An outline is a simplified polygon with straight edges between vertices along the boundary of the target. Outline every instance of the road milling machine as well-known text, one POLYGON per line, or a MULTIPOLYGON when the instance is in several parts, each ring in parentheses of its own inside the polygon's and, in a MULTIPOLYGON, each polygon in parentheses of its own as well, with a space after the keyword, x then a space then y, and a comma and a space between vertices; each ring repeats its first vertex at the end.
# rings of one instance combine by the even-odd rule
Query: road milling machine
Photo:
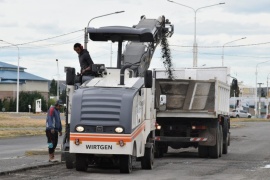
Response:
POLYGON ((96 28, 86 28, 89 34, 89 38, 93 41, 111 41, 118 44, 117 64, 116 68, 106 68, 104 64, 94 64, 91 69, 96 73, 95 77, 85 76, 79 78, 75 73, 75 69, 70 67, 65 67, 67 90, 67 102, 68 106, 66 112, 66 133, 62 145, 63 153, 62 157, 65 159, 67 168, 71 168, 75 167, 77 171, 87 171, 88 165, 95 164, 106 164, 110 163, 118 165, 121 173, 130 173, 132 170, 132 161, 141 161, 141 165, 142 169, 152 169, 154 158, 154 139, 156 115, 156 111, 154 107, 154 88, 152 75, 152 71, 148 70, 153 55, 162 38, 172 37, 173 31, 173 26, 163 15, 157 19, 148 19, 142 15, 139 23, 133 27, 111 26, 96 28), (127 42, 125 48, 122 52, 123 42, 127 42))

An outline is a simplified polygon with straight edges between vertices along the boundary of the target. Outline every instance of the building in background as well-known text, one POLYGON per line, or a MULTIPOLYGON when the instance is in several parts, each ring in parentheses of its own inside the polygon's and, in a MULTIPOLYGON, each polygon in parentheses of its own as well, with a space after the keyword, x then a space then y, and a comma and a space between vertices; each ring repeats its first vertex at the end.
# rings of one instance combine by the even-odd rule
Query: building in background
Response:
MULTIPOLYGON (((17 89, 17 66, 16 66, 6 63, 0 61, 0 99, 8 98, 12 98, 16 99, 17 89)), ((48 101, 49 95, 49 91, 48 86, 49 80, 26 72, 25 71, 26 68, 20 66, 19 71, 20 69, 19 78, 19 91, 29 92, 33 92, 35 91, 41 93, 44 97, 45 100, 48 101)))
MULTIPOLYGON (((242 82, 239 82, 239 88, 240 90, 239 97, 231 97, 229 103, 230 101, 230 106, 231 110, 234 109, 236 109, 245 110, 253 115, 255 114, 254 107, 255 109, 255 94, 256 88, 249 86, 244 85, 242 82)), ((270 88, 268 88, 268 93, 267 91, 267 87, 260 87, 262 88, 257 87, 257 96, 258 94, 257 100, 258 104, 260 100, 261 106, 261 111, 260 111, 263 118, 266 114, 267 103, 268 105, 269 103, 269 98, 270 92, 269 94, 270 88), (267 94, 268 96, 268 101, 267 98, 267 94), (261 96, 260 98, 258 97, 261 96)))

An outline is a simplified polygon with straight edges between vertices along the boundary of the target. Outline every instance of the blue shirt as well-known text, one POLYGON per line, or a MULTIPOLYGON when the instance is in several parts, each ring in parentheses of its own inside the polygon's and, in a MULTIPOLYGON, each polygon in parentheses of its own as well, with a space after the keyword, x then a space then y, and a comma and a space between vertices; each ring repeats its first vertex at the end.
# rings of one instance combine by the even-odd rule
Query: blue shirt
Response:
POLYGON ((55 131, 62 132, 62 126, 60 117, 60 113, 59 110, 58 110, 54 107, 50 107, 47 113, 46 124, 46 130, 49 130, 54 129, 55 131))

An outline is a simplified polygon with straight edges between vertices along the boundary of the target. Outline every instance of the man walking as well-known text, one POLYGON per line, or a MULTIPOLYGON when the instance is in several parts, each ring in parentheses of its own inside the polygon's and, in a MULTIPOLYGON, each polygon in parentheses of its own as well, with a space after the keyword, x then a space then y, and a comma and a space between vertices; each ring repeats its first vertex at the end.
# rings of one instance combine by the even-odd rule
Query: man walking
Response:
POLYGON ((54 161, 54 155, 55 149, 57 145, 58 141, 58 133, 60 137, 61 135, 62 137, 62 126, 60 116, 60 112, 59 110, 62 105, 60 100, 57 100, 55 104, 55 106, 50 107, 47 113, 46 124, 46 133, 48 145, 49 157, 49 161, 52 162, 54 161))

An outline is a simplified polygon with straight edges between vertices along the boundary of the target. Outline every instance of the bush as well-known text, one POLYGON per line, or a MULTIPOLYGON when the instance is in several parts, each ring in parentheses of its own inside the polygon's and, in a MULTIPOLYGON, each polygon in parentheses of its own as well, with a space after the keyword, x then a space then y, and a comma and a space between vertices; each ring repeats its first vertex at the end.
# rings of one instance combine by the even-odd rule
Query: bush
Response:
POLYGON ((32 108, 31 109, 32 112, 35 112, 35 102, 37 99, 41 99, 41 108, 43 112, 46 112, 48 107, 47 104, 47 103, 44 98, 41 94, 42 93, 36 92, 20 92, 19 101, 19 111, 22 112, 28 112, 29 110, 28 105, 31 105, 32 108))

